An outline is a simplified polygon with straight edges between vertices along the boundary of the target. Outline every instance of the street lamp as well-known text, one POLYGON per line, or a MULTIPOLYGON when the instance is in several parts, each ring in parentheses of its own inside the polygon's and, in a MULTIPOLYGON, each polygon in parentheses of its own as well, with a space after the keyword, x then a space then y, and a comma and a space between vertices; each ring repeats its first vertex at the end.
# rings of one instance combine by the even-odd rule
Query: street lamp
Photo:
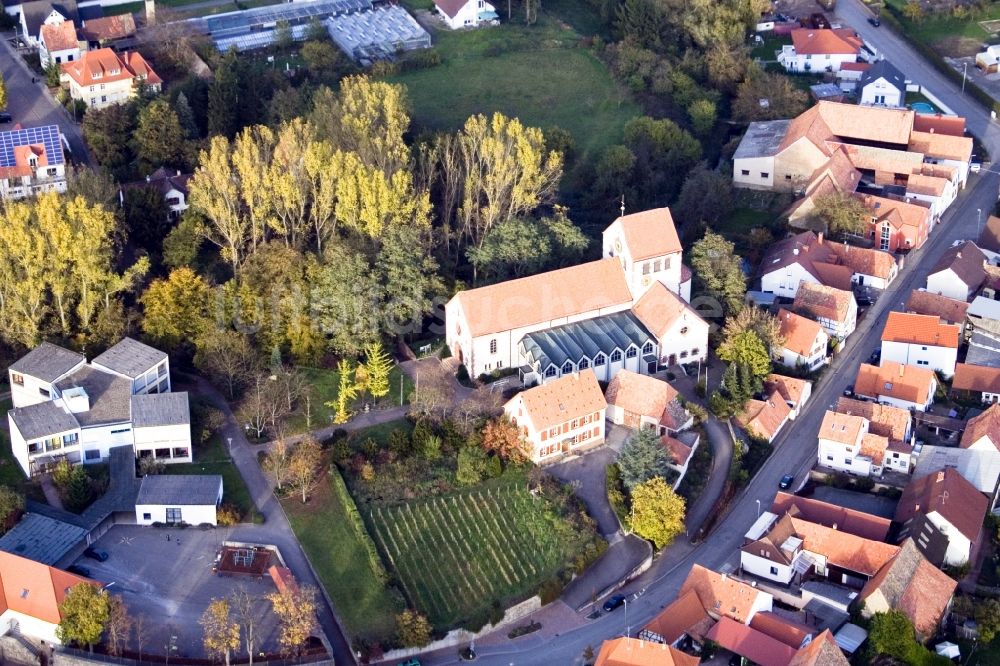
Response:
POLYGON ((963 76, 962 87, 961 91, 963 95, 965 93, 964 92, 966 81, 968 62, 964 62, 966 63, 963 63, 963 76))
POLYGON ((756 499, 757 509, 757 518, 759 519, 761 511, 761 503, 760 499, 756 499))
POLYGON ((626 629, 626 638, 628 638, 630 633, 630 629, 628 623, 627 609, 628 607, 628 601, 627 597, 624 601, 624 610, 626 629))
POLYGON ((231 452, 232 442, 232 437, 227 437, 228 451, 228 452, 231 457, 232 450, 231 452))
POLYGON ((977 208, 977 243, 981 232, 981 216, 982 212, 981 208, 977 208))

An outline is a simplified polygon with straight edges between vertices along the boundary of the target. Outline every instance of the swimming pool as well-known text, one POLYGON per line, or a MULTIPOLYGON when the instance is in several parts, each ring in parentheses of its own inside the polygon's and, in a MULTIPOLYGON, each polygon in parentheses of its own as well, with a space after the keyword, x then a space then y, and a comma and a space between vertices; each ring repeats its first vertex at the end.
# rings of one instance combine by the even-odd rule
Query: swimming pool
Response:
POLYGON ((936 109, 931 104, 924 102, 914 102, 909 105, 912 110, 922 113, 937 113, 936 109))

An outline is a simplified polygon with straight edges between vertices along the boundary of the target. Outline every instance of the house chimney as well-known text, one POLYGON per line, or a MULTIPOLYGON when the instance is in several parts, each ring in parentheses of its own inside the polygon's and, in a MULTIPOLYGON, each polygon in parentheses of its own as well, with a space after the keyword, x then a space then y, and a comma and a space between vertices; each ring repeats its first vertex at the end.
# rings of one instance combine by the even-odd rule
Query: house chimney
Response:
POLYGON ((943 482, 944 478, 944 471, 942 470, 937 473, 937 482, 943 482))
POLYGON ((824 234, 822 231, 817 233, 817 243, 821 245, 823 244, 824 240, 824 234))
POLYGON ((156 23, 155 8, 155 0, 145 0, 145 9, 146 21, 147 25, 153 25, 156 23))
POLYGON ((899 364, 899 375, 901 379, 904 375, 904 366, 903 364, 899 364))
POLYGON ((799 249, 797 248, 793 248, 793 254, 794 256, 798 256, 799 254, 799 249))

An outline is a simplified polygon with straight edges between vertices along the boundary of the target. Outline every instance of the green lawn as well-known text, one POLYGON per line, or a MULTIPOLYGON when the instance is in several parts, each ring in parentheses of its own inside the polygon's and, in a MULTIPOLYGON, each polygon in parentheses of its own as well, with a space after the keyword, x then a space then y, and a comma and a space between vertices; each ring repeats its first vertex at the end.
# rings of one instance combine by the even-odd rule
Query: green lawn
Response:
POLYGON ((548 501, 529 495, 522 482, 489 489, 480 488, 393 506, 374 507, 365 518, 373 525, 376 542, 401 582, 409 599, 440 629, 482 618, 495 603, 502 607, 536 592, 540 584, 558 572, 578 549, 573 528, 555 513, 548 501))
POLYGON ((440 66, 395 75, 388 80, 407 85, 415 126, 432 130, 456 130, 473 114, 498 111, 519 119, 526 124, 544 129, 557 126, 569 131, 575 139, 578 164, 595 159, 604 147, 622 141, 624 123, 641 112, 626 90, 618 88, 605 66, 579 44, 579 35, 549 18, 530 28, 509 25, 472 31, 442 32, 435 35, 436 47, 444 59, 440 66))
MULTIPOLYGON (((339 392, 339 373, 334 369, 299 367, 311 386, 311 427, 315 429, 330 424, 334 410, 324 403, 335 401, 339 392)), ((390 393, 377 401, 384 406, 398 406, 407 402, 414 387, 412 380, 397 365, 390 371, 390 393)), ((286 434, 304 433, 307 429, 304 402, 300 411, 285 419, 284 430, 286 434)), ((355 400, 353 409, 358 412, 364 408, 364 404, 373 402, 369 393, 360 394, 355 400)))
POLYGON ((238 509, 244 521, 258 522, 262 519, 241 475, 226 451, 226 445, 219 437, 213 437, 208 443, 195 447, 194 463, 169 465, 165 473, 174 474, 220 474, 223 478, 223 503, 231 504, 238 509))
POLYGON ((777 35, 772 32, 765 35, 761 44, 752 49, 751 54, 751 58, 759 58, 764 61, 776 61, 775 52, 781 50, 782 46, 792 44, 790 35, 777 35))
POLYGON ((4 485, 24 491, 27 485, 30 485, 23 472, 19 464, 14 457, 12 451, 8 434, 4 431, 0 431, 0 485, 4 485))
POLYGON ((949 46, 960 39, 973 40, 977 42, 997 42, 997 37, 987 31, 980 25, 980 21, 986 21, 1000 19, 1000 4, 988 3, 983 14, 974 18, 957 18, 950 14, 930 14, 919 22, 910 21, 902 15, 902 9, 906 4, 906 0, 887 0, 887 4, 891 7, 906 31, 916 39, 933 47, 944 55, 951 55, 949 46))
POLYGON ((324 482, 314 491, 309 503, 304 505, 292 496, 281 501, 294 532, 317 572, 321 583, 331 598, 350 635, 384 640, 391 638, 395 631, 395 616, 404 606, 402 599, 386 587, 377 579, 368 563, 365 545, 350 526, 347 507, 342 504, 333 490, 331 482, 324 482))

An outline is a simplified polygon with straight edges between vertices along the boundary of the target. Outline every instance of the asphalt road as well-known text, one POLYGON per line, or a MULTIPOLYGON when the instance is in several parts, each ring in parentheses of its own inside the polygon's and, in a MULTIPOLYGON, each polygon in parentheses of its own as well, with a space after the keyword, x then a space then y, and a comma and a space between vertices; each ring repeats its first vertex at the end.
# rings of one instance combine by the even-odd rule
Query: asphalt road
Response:
MULTIPOLYGON (((669 549, 647 573, 624 590, 639 595, 629 603, 627 620, 622 609, 543 640, 519 639, 518 643, 479 648, 477 663, 521 665, 582 664, 582 653, 589 645, 596 650, 603 640, 624 634, 628 626, 633 634, 673 599, 693 563, 719 570, 734 557, 742 541, 742 536, 758 515, 757 500, 766 508, 771 503, 782 475, 793 471, 800 482, 816 460, 816 435, 825 412, 853 381, 858 367, 880 343, 881 327, 889 310, 900 309, 910 291, 923 286, 927 274, 942 252, 956 240, 977 237, 977 209, 981 209, 983 222, 997 200, 1000 177, 991 170, 972 177, 967 188, 952 206, 923 248, 910 254, 898 278, 860 321, 857 329, 814 392, 800 417, 786 428, 775 442, 775 452, 735 502, 730 512, 707 540, 680 558, 672 557, 669 549)), ((961 94, 960 89, 928 66, 897 36, 884 27, 874 28, 866 23, 867 13, 856 0, 842 0, 836 14, 841 21, 854 27, 912 80, 923 84, 953 110, 966 117, 969 130, 976 134, 995 158, 1000 158, 1000 129, 981 106, 961 94)), ((421 660, 429 664, 460 663, 456 656, 440 656, 421 660)))
POLYGON ((16 123, 26 127, 56 124, 69 142, 76 163, 90 164, 89 155, 82 137, 79 125, 73 122, 66 111, 53 100, 41 82, 32 83, 33 72, 27 66, 8 41, 10 34, 4 33, 0 37, 0 70, 6 83, 8 103, 6 111, 12 115, 13 121, 10 125, 0 126, 0 129, 11 129, 16 123))

